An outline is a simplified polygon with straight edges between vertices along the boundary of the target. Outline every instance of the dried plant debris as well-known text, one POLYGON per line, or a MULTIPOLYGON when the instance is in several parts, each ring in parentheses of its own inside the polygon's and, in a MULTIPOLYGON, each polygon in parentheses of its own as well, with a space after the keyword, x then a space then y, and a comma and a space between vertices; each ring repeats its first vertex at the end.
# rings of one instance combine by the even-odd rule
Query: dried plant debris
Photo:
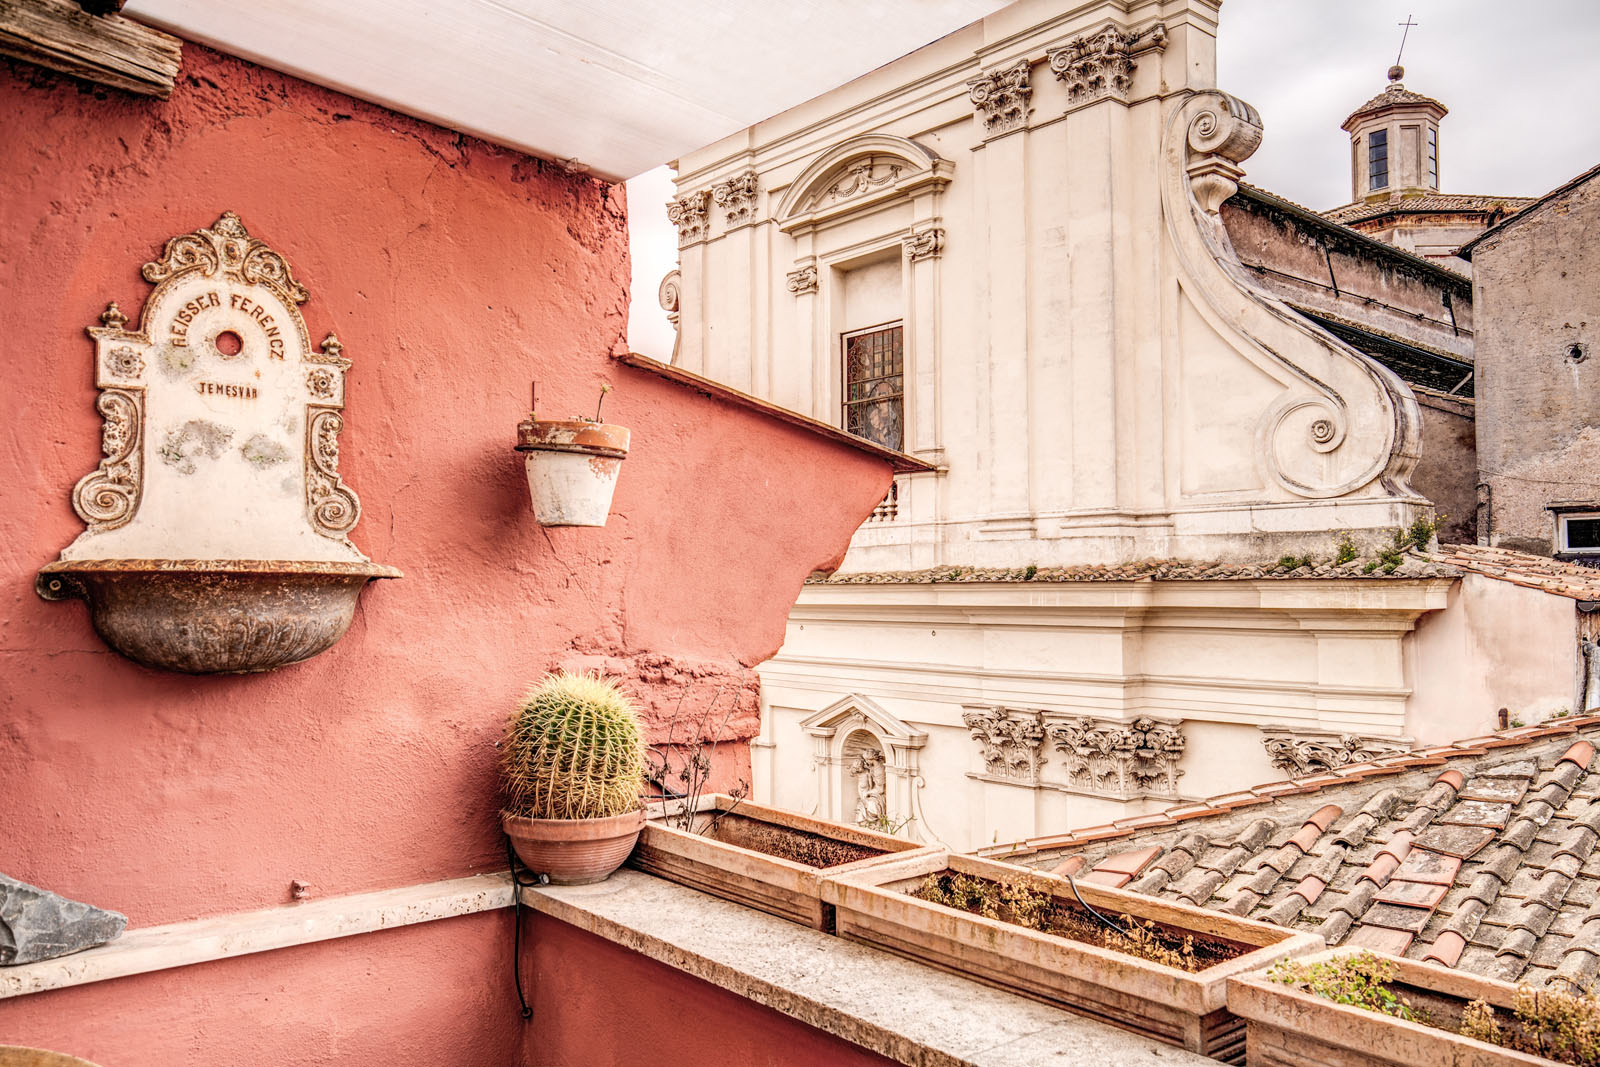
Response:
POLYGON ((1412 1021, 1519 1052, 1531 1054, 1576 1067, 1600 1067, 1600 996, 1589 990, 1535 989, 1525 986, 1517 988, 1509 1015, 1479 998, 1454 1011, 1451 999, 1424 989, 1414 991, 1439 1003, 1439 1011, 1426 1011, 1410 996, 1397 991, 1395 965, 1368 952, 1315 963, 1282 961, 1267 974, 1274 981, 1291 984, 1330 1001, 1412 1021))
POLYGON ((1059 937, 1116 951, 1189 972, 1197 972, 1243 954, 1247 948, 1173 929, 1151 921, 1142 921, 1123 913, 1114 920, 1124 933, 1113 930, 1073 903, 1025 882, 996 881, 947 870, 929 875, 910 895, 925 901, 1059 937))

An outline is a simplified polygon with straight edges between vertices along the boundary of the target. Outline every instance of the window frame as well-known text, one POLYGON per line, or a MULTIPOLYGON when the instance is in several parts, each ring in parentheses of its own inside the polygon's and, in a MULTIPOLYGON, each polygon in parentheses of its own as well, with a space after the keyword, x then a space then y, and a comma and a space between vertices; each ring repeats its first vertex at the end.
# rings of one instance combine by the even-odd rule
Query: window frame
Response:
POLYGON ((1383 128, 1369 131, 1367 137, 1368 190, 1373 191, 1389 188, 1389 157, 1388 128, 1383 128), (1379 137, 1381 140, 1382 182, 1378 181, 1377 163, 1374 150, 1380 146, 1379 137))
POLYGON ((1438 190, 1438 156, 1437 129, 1430 124, 1426 128, 1426 141, 1425 160, 1426 178, 1429 188, 1438 190))
POLYGON ((1558 511, 1556 515, 1556 554, 1563 555, 1593 557, 1600 557, 1600 547, 1572 548, 1569 543, 1568 523, 1572 520, 1600 522, 1600 510, 1582 510, 1575 509, 1558 511))
MULTIPOLYGON (((907 431, 907 378, 906 321, 903 317, 860 328, 843 331, 838 334, 840 404, 838 408, 841 428, 864 440, 873 440, 850 430, 850 416, 852 407, 861 407, 891 400, 899 404, 899 443, 894 445, 873 442, 898 451, 905 451, 907 431), (849 343, 852 339, 876 333, 885 333, 894 330, 899 330, 898 380, 898 390, 891 396, 852 401, 850 397, 851 380, 850 375, 849 343)), ((890 376, 886 375, 881 378, 863 381, 882 380, 890 376)))

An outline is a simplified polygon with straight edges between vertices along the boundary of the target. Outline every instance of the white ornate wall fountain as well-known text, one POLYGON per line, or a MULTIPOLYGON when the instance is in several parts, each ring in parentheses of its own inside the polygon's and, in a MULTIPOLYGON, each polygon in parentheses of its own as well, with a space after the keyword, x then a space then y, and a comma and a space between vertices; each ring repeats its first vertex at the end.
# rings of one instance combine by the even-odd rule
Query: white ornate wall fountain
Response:
POLYGON ((298 306, 309 298, 282 255, 249 234, 239 217, 227 211, 212 226, 169 239, 161 258, 143 265, 143 277, 155 285, 134 328, 114 302, 88 332, 94 340, 104 459, 72 491, 73 506, 88 528, 39 574, 35 589, 46 599, 83 598, 99 635, 118 652, 148 666, 193 673, 259 672, 310 658, 334 644, 348 628, 360 590, 372 579, 401 576, 394 568, 373 564, 348 539, 360 515, 360 502, 338 471, 348 361, 333 334, 314 348, 298 306))

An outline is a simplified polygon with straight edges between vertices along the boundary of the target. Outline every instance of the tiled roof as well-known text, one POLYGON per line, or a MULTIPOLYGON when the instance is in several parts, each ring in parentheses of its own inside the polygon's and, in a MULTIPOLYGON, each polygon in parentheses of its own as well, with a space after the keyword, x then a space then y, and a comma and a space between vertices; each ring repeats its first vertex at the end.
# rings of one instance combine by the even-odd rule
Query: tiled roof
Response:
POLYGON ((1115 565, 1085 565, 1042 567, 990 568, 947 566, 914 571, 863 572, 840 573, 808 579, 808 584, 908 584, 1010 582, 1065 582, 1340 579, 1428 579, 1460 577, 1454 569, 1409 551, 1402 564, 1389 574, 1381 566, 1366 572, 1373 560, 1360 558, 1339 566, 1327 560, 1298 568, 1285 567, 1280 562, 1230 563, 1151 559, 1115 565))
POLYGON ((1324 218, 1343 225, 1389 215, 1456 212, 1497 212, 1508 215, 1518 212, 1532 203, 1534 198, 1469 194, 1456 194, 1432 192, 1421 196, 1407 197, 1392 196, 1388 199, 1372 202, 1359 201, 1340 206, 1321 213, 1324 218))
POLYGON ((1508 228, 1518 226, 1537 213, 1535 209, 1540 208, 1600 176, 1600 165, 1596 165, 1574 178, 1540 197, 1531 199, 1514 214, 1490 227, 1462 246, 1455 254, 1470 261, 1476 248, 1485 241, 1497 237, 1508 228))
POLYGON ((1351 113, 1340 126, 1347 130, 1353 120, 1366 113, 1391 106, 1410 104, 1425 104, 1438 108, 1441 114, 1448 114, 1448 109, 1441 103, 1434 99, 1407 89, 1401 83, 1393 82, 1384 90, 1351 113))
POLYGON ((1278 925, 1321 934, 1331 943, 1363 946, 1538 987, 1556 978, 1588 983, 1600 973, 1600 773, 1591 770, 1600 733, 1600 715, 1559 720, 1269 785, 1069 834, 981 850, 983 854, 1278 925))
POLYGON ((1428 557, 1437 563, 1581 601, 1600 601, 1600 569, 1502 548, 1474 545, 1443 545, 1438 552, 1428 557))

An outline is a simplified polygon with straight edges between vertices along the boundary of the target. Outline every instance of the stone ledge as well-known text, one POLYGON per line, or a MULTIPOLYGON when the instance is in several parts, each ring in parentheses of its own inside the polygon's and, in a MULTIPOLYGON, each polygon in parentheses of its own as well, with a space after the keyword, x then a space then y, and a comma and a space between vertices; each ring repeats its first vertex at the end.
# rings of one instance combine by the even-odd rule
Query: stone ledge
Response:
POLYGON ((596 885, 521 890, 524 905, 895 1061, 918 1067, 1022 1067, 1040 1064, 1114 1064, 1120 1067, 1216 1067, 1214 1060, 885 953, 814 931, 630 869, 596 885))
POLYGON ((512 906, 513 900, 510 876, 501 872, 313 901, 289 906, 130 930, 113 942, 78 953, 30 964, 0 968, 0 999, 306 944, 512 906))

